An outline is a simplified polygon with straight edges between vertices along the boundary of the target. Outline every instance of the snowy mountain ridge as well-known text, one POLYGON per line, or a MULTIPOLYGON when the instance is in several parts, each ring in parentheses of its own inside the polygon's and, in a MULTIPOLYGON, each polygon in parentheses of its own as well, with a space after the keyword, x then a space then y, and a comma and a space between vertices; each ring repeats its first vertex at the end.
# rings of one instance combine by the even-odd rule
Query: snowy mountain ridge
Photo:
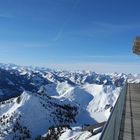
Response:
POLYGON ((73 139, 84 140, 92 138, 93 139, 99 139, 100 133, 93 136, 90 132, 86 131, 82 131, 82 127, 88 125, 99 123, 107 120, 115 103, 124 84, 127 79, 127 75, 114 73, 115 74, 98 74, 94 72, 79 71, 79 72, 58 71, 42 68, 20 67, 22 66, 0 64, 0 124, 2 127, 0 129, 0 139, 5 140, 10 140, 11 138, 16 140, 21 139, 43 139, 43 137, 50 139, 68 140, 73 139))

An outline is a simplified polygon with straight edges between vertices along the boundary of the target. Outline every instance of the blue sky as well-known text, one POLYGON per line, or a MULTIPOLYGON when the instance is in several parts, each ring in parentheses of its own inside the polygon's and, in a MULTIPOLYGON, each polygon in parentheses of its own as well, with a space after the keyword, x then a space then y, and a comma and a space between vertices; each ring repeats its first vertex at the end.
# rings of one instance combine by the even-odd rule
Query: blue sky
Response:
POLYGON ((140 71, 140 58, 132 53, 132 47, 135 36, 140 35, 140 0, 66 0, 6 0, 4 1, 0 1, 0 62, 7 63, 13 63, 23 65, 45 66, 47 67, 65 69, 88 69, 99 72, 111 72, 115 71, 120 72, 130 72, 135 73, 140 71))

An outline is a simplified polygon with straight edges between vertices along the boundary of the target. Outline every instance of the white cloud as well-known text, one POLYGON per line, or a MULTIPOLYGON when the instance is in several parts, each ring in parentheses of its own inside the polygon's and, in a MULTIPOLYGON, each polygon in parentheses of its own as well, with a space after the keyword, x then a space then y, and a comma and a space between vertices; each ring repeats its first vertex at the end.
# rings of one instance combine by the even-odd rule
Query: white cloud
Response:
POLYGON ((13 18, 15 16, 8 14, 0 14, 0 18, 13 18))
POLYGON ((100 37, 104 36, 106 37, 112 35, 110 36, 122 33, 130 32, 135 30, 140 29, 140 25, 139 23, 135 24, 137 23, 123 24, 117 24, 102 22, 93 22, 89 23, 89 25, 85 26, 80 29, 74 30, 69 32, 76 35, 82 35, 90 37, 95 37, 99 36, 100 37))
POLYGON ((101 73, 115 72, 122 73, 140 73, 140 64, 138 63, 113 63, 115 64, 111 63, 79 63, 75 64, 53 64, 43 65, 48 67, 51 68, 57 69, 70 70, 89 70, 101 73))

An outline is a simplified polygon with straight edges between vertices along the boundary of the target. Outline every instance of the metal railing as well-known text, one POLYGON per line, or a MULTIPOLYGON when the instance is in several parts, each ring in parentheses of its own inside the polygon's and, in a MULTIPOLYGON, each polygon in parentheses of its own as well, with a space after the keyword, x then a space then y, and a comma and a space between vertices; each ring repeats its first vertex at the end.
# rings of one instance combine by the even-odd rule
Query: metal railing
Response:
POLYGON ((101 135, 99 140, 118 140, 119 136, 120 129, 122 116, 123 111, 124 107, 127 87, 127 84, 125 84, 122 89, 119 96, 113 109, 109 118, 104 127, 101 135))

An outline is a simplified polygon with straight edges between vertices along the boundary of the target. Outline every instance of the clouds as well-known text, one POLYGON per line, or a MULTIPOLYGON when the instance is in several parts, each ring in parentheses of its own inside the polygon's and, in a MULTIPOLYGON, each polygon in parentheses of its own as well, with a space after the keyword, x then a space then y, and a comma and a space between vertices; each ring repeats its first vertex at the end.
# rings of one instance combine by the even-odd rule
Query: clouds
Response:
POLYGON ((81 0, 74 0, 73 4, 69 12, 70 13, 67 13, 66 19, 64 21, 58 30, 58 31, 55 37, 54 36, 54 41, 58 41, 61 37, 66 27, 66 26, 71 19, 72 17, 72 15, 76 14, 74 13, 76 8, 77 8, 79 3, 80 3, 81 0))
POLYGON ((75 64, 47 64, 43 65, 46 66, 50 68, 65 70, 89 70, 101 73, 111 73, 109 72, 113 73, 111 72, 126 73, 140 73, 140 63, 77 63, 75 64))
POLYGON ((76 34, 82 36, 80 35, 91 37, 96 37, 100 36, 102 38, 103 36, 107 37, 108 36, 116 35, 120 34, 120 35, 128 33, 130 34, 130 31, 132 34, 135 30, 136 31, 140 30, 140 24, 138 23, 132 23, 128 24, 130 23, 122 24, 115 24, 107 22, 91 22, 89 23, 85 25, 84 25, 78 29, 75 29, 71 31, 72 34, 76 34))
POLYGON ((4 14, 0 13, 0 19, 10 19, 14 18, 14 16, 10 14, 4 14))
POLYGON ((34 49, 39 48, 37 49, 50 48, 51 46, 51 44, 49 43, 44 43, 38 42, 40 43, 36 43, 32 42, 34 43, 30 42, 31 43, 27 42, 13 42, 15 41, 11 42, 2 42, 1 40, 0 45, 0 49, 6 50, 11 49, 15 49, 13 50, 18 49, 34 49))

